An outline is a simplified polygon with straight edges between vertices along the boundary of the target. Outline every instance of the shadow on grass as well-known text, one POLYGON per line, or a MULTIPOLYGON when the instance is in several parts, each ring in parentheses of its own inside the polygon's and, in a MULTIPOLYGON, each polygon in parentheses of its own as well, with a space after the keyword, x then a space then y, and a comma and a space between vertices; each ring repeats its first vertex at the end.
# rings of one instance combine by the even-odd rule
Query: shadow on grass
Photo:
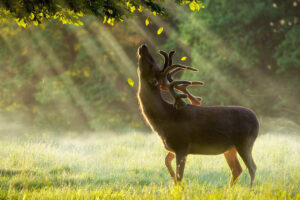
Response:
POLYGON ((34 171, 26 170, 18 170, 4 169, 0 169, 0 176, 13 176, 23 174, 35 174, 35 172, 34 171))
MULTIPOLYGON (((24 171, 11 170, 11 171, 6 170, 6 174, 10 174, 12 176, 7 183, 7 187, 9 185, 17 190, 24 190, 22 189, 32 190, 41 189, 47 187, 52 187, 56 188, 65 187, 72 187, 76 188, 81 187, 98 188, 103 185, 106 185, 114 187, 124 186, 131 187, 142 187, 147 186, 151 184, 160 185, 166 185, 173 184, 170 175, 166 169, 151 170, 145 169, 122 171, 117 172, 113 174, 104 174, 100 173, 90 174, 86 174, 76 173, 68 168, 65 168, 68 170, 62 170, 62 174, 60 170, 51 170, 47 173, 41 174, 36 174, 29 172, 27 172, 31 174, 26 176, 24 171), (19 174, 25 174, 20 176, 19 174)), ((201 171, 200 176, 197 177, 187 173, 185 180, 186 183, 193 182, 206 183, 210 185, 216 184, 220 187, 224 187, 228 183, 229 177, 225 176, 223 172, 207 171, 201 171)), ((5 172, 4 170, 1 171, 5 172)))
MULTIPOLYGON (((12 177, 9 177, 9 181, 5 184, 17 190, 24 190, 22 189, 32 190, 41 189, 47 187, 59 188, 64 187, 70 187, 74 188, 83 187, 94 188, 96 189, 104 185, 117 188, 122 187, 144 187, 152 184, 157 185, 166 185, 173 184, 170 176, 167 170, 162 168, 157 170, 136 169, 132 170, 115 172, 114 174, 94 173, 90 174, 76 173, 68 168, 63 168, 66 170, 51 170, 47 173, 40 174, 36 174, 29 171, 15 170, 0 170, 0 174, 4 174, 12 177), (26 175, 27 172, 30 175, 26 175)), ((215 188, 220 188, 227 187, 232 175, 223 171, 201 170, 200 168, 197 174, 186 173, 184 179, 185 184, 195 183, 201 185, 209 186, 215 188)), ((250 179, 247 170, 244 170, 237 183, 237 184, 245 187, 249 186, 250 179)), ((265 175, 269 173, 267 172, 259 172, 265 175)))

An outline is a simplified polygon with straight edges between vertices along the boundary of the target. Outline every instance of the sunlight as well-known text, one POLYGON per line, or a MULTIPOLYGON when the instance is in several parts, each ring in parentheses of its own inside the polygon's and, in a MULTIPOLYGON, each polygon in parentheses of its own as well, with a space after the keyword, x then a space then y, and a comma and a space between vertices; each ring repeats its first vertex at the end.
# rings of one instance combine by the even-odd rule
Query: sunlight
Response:
POLYGON ((87 29, 81 29, 82 34, 77 34, 78 39, 80 40, 81 44, 92 58, 95 63, 100 66, 99 69, 104 70, 106 66, 103 66, 103 61, 96 56, 103 53, 98 50, 100 48, 90 40, 91 38, 95 39, 95 35, 97 40, 101 44, 101 48, 104 48, 108 52, 113 52, 113 55, 118 55, 110 58, 114 63, 118 65, 118 70, 125 78, 130 77, 136 76, 135 64, 133 64, 131 60, 123 49, 121 45, 117 42, 113 35, 110 33, 109 28, 107 28, 96 20, 95 20, 89 25, 89 29, 92 29, 94 35, 91 35, 87 29))
MULTIPOLYGON (((214 81, 220 85, 226 93, 235 99, 235 102, 238 102, 242 105, 251 105, 247 97, 249 95, 257 95, 255 94, 248 94, 242 93, 237 89, 235 85, 231 84, 218 68, 216 67, 209 61, 202 56, 201 53, 194 50, 193 49, 191 53, 191 48, 183 42, 180 37, 172 37, 175 38, 176 44, 180 49, 184 51, 185 55, 193 59, 194 56, 197 60, 201 60, 201 64, 196 64, 198 65, 193 67, 200 68, 200 72, 204 71, 213 75, 214 81)), ((266 92, 269 94, 274 94, 274 88, 277 88, 284 97, 289 97, 285 99, 289 105, 298 105, 297 100, 286 91, 278 81, 273 81, 270 77, 266 75, 260 70, 256 68, 252 68, 252 73, 245 72, 241 69, 245 76, 251 75, 256 77, 257 81, 256 87, 261 91, 266 92), (266 84, 261 83, 266 83, 270 86, 266 88, 266 84)), ((203 33, 207 35, 211 38, 211 41, 218 40, 216 41, 221 41, 221 47, 215 50, 217 52, 221 50, 222 55, 225 52, 232 54, 235 54, 239 57, 243 59, 239 52, 235 51, 231 48, 228 48, 222 37, 220 37, 215 34, 206 27, 204 26, 202 21, 199 18, 197 21, 189 22, 198 27, 201 27, 203 33)), ((155 16, 151 16, 151 19, 158 27, 163 25, 165 34, 169 37, 173 34, 178 35, 177 31, 171 26, 159 17, 155 16)), ((186 9, 182 8, 176 8, 181 10, 181 18, 187 18, 190 13, 186 9)), ((169 3, 170 6, 175 9, 170 9, 171 16, 175 18, 177 15, 174 3, 169 3)), ((197 75, 193 76, 196 80, 197 75)), ((201 78, 206 82, 205 81, 205 77, 201 78)))
MULTIPOLYGON (((213 75, 214 81, 220 85, 224 90, 229 95, 234 98, 236 102, 239 102, 245 104, 243 105, 248 105, 248 99, 236 89, 236 87, 228 81, 227 82, 227 77, 223 76, 222 72, 218 70, 219 69, 215 67, 198 52, 194 51, 191 52, 190 47, 189 47, 183 43, 179 37, 176 37, 176 45, 178 45, 180 49, 184 51, 185 55, 186 55, 190 58, 196 57, 198 59, 202 61, 201 64, 196 65, 198 66, 192 66, 198 68, 200 72, 205 71, 205 73, 209 73, 213 75)), ((178 35, 177 31, 173 28, 165 23, 164 21, 159 18, 154 16, 153 18, 152 16, 152 21, 158 26, 162 24, 165 28, 165 33, 168 37, 172 34, 176 34, 178 35)), ((207 34, 213 35, 214 34, 210 32, 203 26, 202 25, 203 29, 207 32, 207 34)), ((170 8, 171 12, 170 12, 174 17, 175 15, 174 10, 170 8)), ((192 76, 198 80, 199 75, 192 76)), ((204 77, 200 79, 205 82, 205 77, 204 77)), ((221 38, 217 38, 214 35, 215 39, 219 39, 221 38)))
POLYGON ((300 4, 282 1, 277 3, 257 1, 233 3, 221 0, 209 1, 192 0, 102 1, 79 0, 75 1, 38 1, 12 0, 0 5, 0 147, 0 199, 159 199, 300 199, 300 178, 299 174, 300 160, 299 132, 300 128, 299 83, 299 37, 300 31, 298 11, 300 4), (177 75, 160 72, 164 64, 172 70, 182 69, 177 75), (191 93, 204 99, 203 103, 194 100, 184 86, 192 86, 188 88, 191 93), (172 53, 168 56, 158 50, 178 52, 171 59, 172 53), (183 69, 192 70, 183 73, 183 69), (174 83, 170 78, 174 75, 174 83))
MULTIPOLYGON (((29 41, 40 50, 40 52, 39 56, 42 56, 42 54, 46 55, 51 58, 50 59, 50 65, 53 70, 57 73, 59 74, 65 70, 65 69, 62 68, 62 63, 60 60, 49 46, 51 46, 46 42, 46 38, 38 32, 30 32, 30 30, 28 30, 30 33, 31 37, 28 38, 28 42, 29 41)), ((82 103, 86 101, 84 97, 80 94, 79 90, 75 87, 68 87, 68 92, 71 96, 72 101, 68 103, 70 104, 74 112, 78 112, 83 114, 86 115, 81 117, 88 117, 89 114, 93 114, 93 109, 88 106, 82 107, 82 103), (80 107, 79 110, 75 106, 75 104, 80 107), (82 108, 82 113, 81 111, 82 108)), ((68 84, 74 85, 73 81, 69 76, 65 76, 66 80, 63 78, 59 79, 66 85, 70 85, 68 84)), ((58 107, 57 111, 61 113, 62 113, 64 109, 63 107, 59 107, 61 105, 55 105, 58 106, 58 107)))

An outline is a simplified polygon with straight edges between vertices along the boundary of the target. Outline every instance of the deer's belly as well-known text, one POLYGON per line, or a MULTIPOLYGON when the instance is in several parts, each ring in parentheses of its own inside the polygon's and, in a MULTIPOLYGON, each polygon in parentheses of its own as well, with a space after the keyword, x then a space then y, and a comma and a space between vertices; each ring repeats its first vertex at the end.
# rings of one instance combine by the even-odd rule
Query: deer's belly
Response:
POLYGON ((174 151, 176 150, 171 147, 170 146, 167 142, 165 138, 161 138, 163 142, 165 149, 171 152, 176 152, 174 151))
POLYGON ((204 144, 194 143, 190 143, 189 148, 189 154, 194 154, 211 155, 215 155, 224 153, 226 151, 234 145, 230 144, 204 144))

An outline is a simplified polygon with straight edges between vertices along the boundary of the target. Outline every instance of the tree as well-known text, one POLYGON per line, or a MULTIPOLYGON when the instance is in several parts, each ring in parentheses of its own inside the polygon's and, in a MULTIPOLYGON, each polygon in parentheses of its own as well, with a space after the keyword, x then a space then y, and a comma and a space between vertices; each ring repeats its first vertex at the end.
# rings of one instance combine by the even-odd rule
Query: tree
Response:
MULTIPOLYGON (((104 45, 106 39, 97 37, 100 33, 99 24, 96 19, 85 19, 84 32, 82 27, 49 22, 40 27, 29 27, 25 29, 19 27, 15 24, 9 24, 10 29, 6 30, 5 26, 0 25, 0 108, 0 114, 11 120, 24 122, 35 128, 40 128, 54 130, 123 130, 127 128, 144 129, 144 123, 141 119, 133 87, 127 84, 128 74, 124 72, 124 67, 117 64, 116 52, 107 45, 104 45), (80 39, 84 39, 84 46, 80 39), (13 31, 20 28, 22 31, 13 31)), ((116 34, 124 35, 125 29, 135 29, 122 24, 112 30, 116 34)), ((124 39, 126 48, 131 41, 124 39)))
MULTIPOLYGON (((58 20, 64 24, 70 24, 81 25, 83 24, 79 17, 88 15, 92 15, 111 25, 114 25, 115 21, 123 21, 126 17, 136 15, 140 12, 150 11, 155 15, 166 15, 166 10, 163 6, 164 0, 67 0, 63 1, 59 0, 2 0, 0 3, 0 20, 5 20, 13 17, 20 26, 26 27, 28 23, 32 23, 36 25, 52 19, 58 20)), ((194 0, 190 1, 184 0, 174 0, 178 3, 183 4, 189 4, 190 8, 199 10, 202 5, 199 0, 194 0)))
MULTIPOLYGON (((181 15, 172 20, 177 20, 178 35, 174 30, 172 35, 169 39, 170 47, 174 42, 172 38, 180 38, 182 42, 188 45, 193 59, 192 64, 200 67, 200 75, 206 83, 205 87, 198 89, 198 93, 204 96, 203 104, 237 104, 251 107, 261 115, 268 116, 286 117, 300 123, 299 118, 300 107, 296 100, 300 98, 299 85, 299 72, 300 54, 299 47, 300 41, 299 37, 300 29, 299 21, 300 17, 299 6, 299 2, 290 0, 288 1, 260 1, 260 0, 240 2, 238 4, 232 0, 226 1, 217 0, 213 1, 208 1, 204 10, 190 15, 181 15)), ((186 79, 191 79, 194 74, 185 73, 186 79)), ((177 13, 181 12, 179 7, 177 13)))

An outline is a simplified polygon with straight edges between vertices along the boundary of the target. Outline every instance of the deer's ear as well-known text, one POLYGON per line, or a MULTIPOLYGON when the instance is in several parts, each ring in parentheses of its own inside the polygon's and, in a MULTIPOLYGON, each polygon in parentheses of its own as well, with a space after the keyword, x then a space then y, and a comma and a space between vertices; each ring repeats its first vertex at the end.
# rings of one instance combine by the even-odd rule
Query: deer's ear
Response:
POLYGON ((149 84, 153 87, 157 87, 159 85, 159 81, 158 83, 157 79, 153 78, 149 80, 149 84))

